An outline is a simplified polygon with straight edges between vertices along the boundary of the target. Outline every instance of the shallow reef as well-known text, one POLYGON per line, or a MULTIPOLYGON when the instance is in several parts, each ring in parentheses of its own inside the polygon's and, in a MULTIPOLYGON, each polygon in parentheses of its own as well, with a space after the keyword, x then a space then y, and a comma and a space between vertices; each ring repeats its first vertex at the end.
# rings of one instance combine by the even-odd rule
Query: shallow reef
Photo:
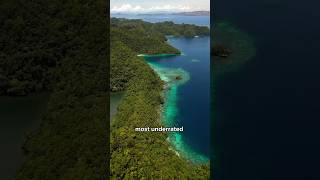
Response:
MULTIPOLYGON (((152 61, 147 61, 150 66, 159 76, 165 83, 165 89, 164 94, 165 102, 162 111, 161 118, 163 122, 166 127, 170 127, 179 126, 176 117, 179 111, 177 103, 179 97, 178 90, 179 86, 185 84, 190 78, 190 74, 182 68, 172 68, 164 67, 152 61)), ((167 140, 171 143, 173 147, 171 150, 175 151, 177 155, 181 156, 194 163, 198 163, 203 164, 209 162, 209 158, 194 151, 187 143, 183 136, 183 132, 170 132, 167 140)))
MULTIPOLYGON (((217 22, 212 30, 212 47, 223 47, 223 55, 219 56, 212 54, 211 62, 212 67, 211 68, 213 73, 218 74, 220 73, 234 71, 240 68, 249 60, 255 55, 256 50, 253 38, 249 36, 246 32, 243 31, 231 24, 226 22, 217 22)), ((215 52, 213 48, 211 53, 215 52)))

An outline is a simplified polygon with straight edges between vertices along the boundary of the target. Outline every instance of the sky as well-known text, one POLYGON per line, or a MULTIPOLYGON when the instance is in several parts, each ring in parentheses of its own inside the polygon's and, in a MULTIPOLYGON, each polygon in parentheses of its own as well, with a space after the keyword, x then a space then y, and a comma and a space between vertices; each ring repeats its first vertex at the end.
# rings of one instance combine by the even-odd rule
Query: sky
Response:
POLYGON ((195 11, 204 10, 209 11, 210 9, 210 0, 112 0, 110 1, 111 13, 138 13, 159 12, 184 12, 195 11))

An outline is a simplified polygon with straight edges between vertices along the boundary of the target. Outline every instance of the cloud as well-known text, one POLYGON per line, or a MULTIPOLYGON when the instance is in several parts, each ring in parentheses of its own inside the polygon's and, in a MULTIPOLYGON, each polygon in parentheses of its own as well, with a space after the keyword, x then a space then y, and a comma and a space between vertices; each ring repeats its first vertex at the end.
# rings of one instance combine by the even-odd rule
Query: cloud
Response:
POLYGON ((141 6, 133 6, 129 4, 124 4, 124 5, 117 7, 119 6, 116 6, 112 7, 111 12, 136 12, 141 11, 143 10, 141 6))
POLYGON ((188 11, 193 10, 188 6, 184 6, 180 5, 176 6, 170 5, 154 6, 150 7, 144 7, 137 5, 136 6, 129 4, 124 4, 120 6, 114 6, 111 8, 111 12, 114 13, 135 13, 151 12, 168 11, 176 11, 174 12, 188 11))
POLYGON ((152 7, 148 10, 153 11, 186 11, 192 9, 188 6, 175 6, 169 5, 166 5, 162 6, 158 6, 152 7))

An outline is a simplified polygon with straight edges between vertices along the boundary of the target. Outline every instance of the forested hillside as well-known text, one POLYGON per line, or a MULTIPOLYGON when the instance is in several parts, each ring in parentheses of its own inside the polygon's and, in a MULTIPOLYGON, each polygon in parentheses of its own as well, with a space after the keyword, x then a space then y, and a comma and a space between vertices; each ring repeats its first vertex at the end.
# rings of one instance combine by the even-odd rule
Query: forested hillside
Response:
MULTIPOLYGON (((179 156, 172 150, 168 141, 166 133, 146 133, 133 131, 135 127, 159 127, 162 125, 160 119, 160 108, 164 101, 162 94, 163 88, 163 83, 155 72, 149 66, 142 57, 136 56, 141 53, 149 53, 153 54, 166 53, 171 53, 170 49, 177 51, 167 44, 165 36, 170 34, 162 32, 158 26, 164 23, 154 24, 148 23, 138 20, 112 19, 111 42, 111 59, 110 66, 111 70, 110 87, 112 91, 120 91, 125 90, 125 96, 122 102, 118 107, 118 111, 111 124, 111 172, 111 179, 208 179, 209 175, 209 164, 202 165, 194 164, 179 156), (158 43, 156 46, 147 42, 155 42, 156 39, 158 43), (137 35, 139 31, 143 37, 137 35)), ((172 25, 172 27, 180 27, 180 25, 172 25)), ((199 31, 196 35, 202 35, 199 31)))
POLYGON ((180 54, 179 50, 171 46, 166 42, 167 38, 166 37, 167 35, 180 36, 185 36, 189 37, 209 35, 210 31, 209 31, 208 27, 204 27, 192 25, 184 24, 175 24, 172 22, 165 22, 153 23, 145 22, 141 20, 133 20, 113 18, 111 20, 111 44, 117 44, 117 49, 111 50, 111 68, 110 79, 111 80, 110 87, 110 91, 122 91, 125 89, 128 82, 134 75, 135 77, 133 70, 136 69, 131 67, 134 61, 130 61, 128 57, 128 52, 124 49, 129 48, 137 55, 140 54, 180 54))
POLYGON ((84 1, 80 0, 69 1, 57 0, 34 0, 30 1, 10 0, 11 1, 0 1, 0 95, 24 95, 46 91, 50 93, 48 108, 42 118, 39 129, 26 137, 26 141, 23 147, 25 155, 25 161, 14 178, 24 180, 89 179, 107 179, 108 162, 107 157, 107 113, 108 67, 108 35, 107 2, 100 0, 96 1, 88 0, 84 1))

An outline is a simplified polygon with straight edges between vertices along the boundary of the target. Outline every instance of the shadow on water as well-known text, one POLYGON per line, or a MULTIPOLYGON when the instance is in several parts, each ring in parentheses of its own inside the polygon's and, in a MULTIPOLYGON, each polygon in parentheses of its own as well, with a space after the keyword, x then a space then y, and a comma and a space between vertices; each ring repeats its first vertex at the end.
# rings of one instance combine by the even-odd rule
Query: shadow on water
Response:
POLYGON ((120 104, 123 97, 125 93, 126 92, 113 92, 111 93, 110 94, 110 120, 116 115, 117 111, 117 109, 119 105, 120 104))
POLYGON ((47 102, 49 98, 48 94, 44 93, 39 95, 32 95, 24 97, 0 97, 0 117, 1 121, 0 132, 0 139, 1 143, 0 156, 1 161, 0 164, 0 179, 4 180, 13 178, 16 172, 23 161, 23 153, 21 148, 23 144, 26 133, 31 132, 37 128, 40 122, 41 114, 45 111, 47 102))

